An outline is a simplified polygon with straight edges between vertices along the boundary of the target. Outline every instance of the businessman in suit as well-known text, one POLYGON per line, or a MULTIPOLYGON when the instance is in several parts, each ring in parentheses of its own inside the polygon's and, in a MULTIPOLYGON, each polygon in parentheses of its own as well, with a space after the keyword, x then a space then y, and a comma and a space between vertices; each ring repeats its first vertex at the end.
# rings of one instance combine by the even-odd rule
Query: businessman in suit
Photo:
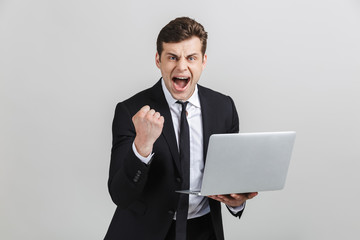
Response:
POLYGON ((175 192, 185 188, 200 189, 208 142, 210 135, 216 133, 235 133, 239 131, 239 120, 233 100, 229 97, 199 85, 200 76, 206 65, 207 57, 206 52, 207 34, 202 25, 189 17, 175 18, 160 31, 157 41, 156 65, 160 69, 162 77, 154 86, 139 93, 117 105, 113 122, 113 141, 108 186, 111 197, 117 207, 105 238, 107 240, 123 239, 170 240, 197 240, 224 239, 220 202, 224 203, 233 215, 240 218, 247 200, 255 197, 258 193, 221 195, 205 197, 180 194, 175 192))

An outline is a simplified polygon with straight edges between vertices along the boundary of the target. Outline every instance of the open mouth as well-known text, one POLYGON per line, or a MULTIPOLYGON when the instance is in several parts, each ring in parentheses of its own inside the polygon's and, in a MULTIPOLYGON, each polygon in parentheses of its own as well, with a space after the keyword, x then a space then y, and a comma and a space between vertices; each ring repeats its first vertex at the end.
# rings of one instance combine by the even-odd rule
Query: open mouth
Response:
POLYGON ((190 77, 173 77, 172 79, 174 83, 175 89, 179 91, 181 91, 185 90, 187 86, 190 81, 190 77))

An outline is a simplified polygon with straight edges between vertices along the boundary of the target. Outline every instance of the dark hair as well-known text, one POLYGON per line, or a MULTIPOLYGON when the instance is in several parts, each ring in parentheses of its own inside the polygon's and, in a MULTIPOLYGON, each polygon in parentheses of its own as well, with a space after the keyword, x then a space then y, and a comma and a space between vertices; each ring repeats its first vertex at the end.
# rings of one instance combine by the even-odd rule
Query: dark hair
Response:
POLYGON ((162 28, 158 36, 157 41, 157 51, 160 57, 163 50, 163 43, 175 43, 183 41, 191 38, 195 36, 199 38, 201 42, 202 46, 201 50, 203 55, 205 54, 207 43, 207 37, 208 37, 207 33, 202 25, 194 20, 188 17, 179 17, 169 22, 166 26, 162 28))

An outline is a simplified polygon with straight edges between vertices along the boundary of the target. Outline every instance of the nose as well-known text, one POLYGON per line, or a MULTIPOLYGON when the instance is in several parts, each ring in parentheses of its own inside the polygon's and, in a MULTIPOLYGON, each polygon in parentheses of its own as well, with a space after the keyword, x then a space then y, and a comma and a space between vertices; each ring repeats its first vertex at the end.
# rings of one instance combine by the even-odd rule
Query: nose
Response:
POLYGON ((182 58, 180 58, 177 63, 177 66, 178 70, 183 71, 185 71, 189 68, 188 67, 186 59, 182 58))

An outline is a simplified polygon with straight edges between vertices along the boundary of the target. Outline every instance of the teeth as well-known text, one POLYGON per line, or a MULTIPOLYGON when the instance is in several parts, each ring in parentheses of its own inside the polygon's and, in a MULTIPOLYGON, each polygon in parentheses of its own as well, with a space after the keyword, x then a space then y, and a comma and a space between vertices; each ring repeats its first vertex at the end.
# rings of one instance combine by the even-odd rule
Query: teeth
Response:
POLYGON ((185 80, 189 79, 186 77, 176 77, 176 78, 184 80, 185 80))

